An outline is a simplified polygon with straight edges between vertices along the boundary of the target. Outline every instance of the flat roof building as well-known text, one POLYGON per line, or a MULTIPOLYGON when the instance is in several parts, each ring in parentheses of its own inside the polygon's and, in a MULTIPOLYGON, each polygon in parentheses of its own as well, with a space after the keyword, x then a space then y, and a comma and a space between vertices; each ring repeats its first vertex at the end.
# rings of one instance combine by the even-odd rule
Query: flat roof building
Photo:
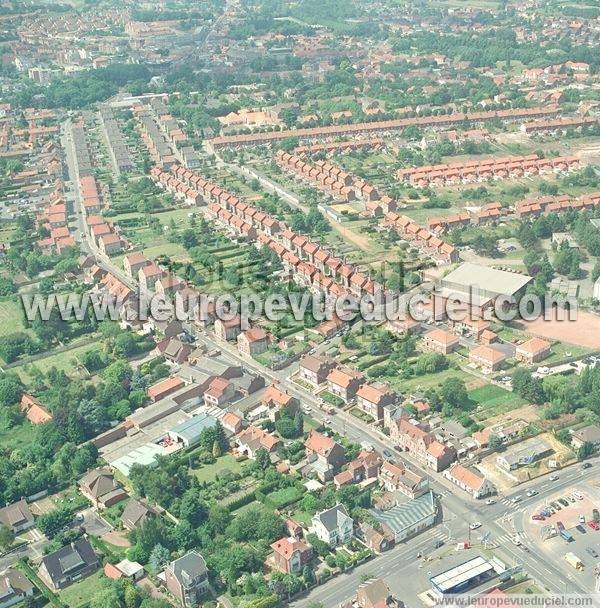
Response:
POLYGON ((445 571, 431 577, 430 580, 433 591, 440 595, 444 595, 461 593, 481 584, 498 576, 506 570, 506 566, 498 559, 489 560, 482 556, 476 556, 445 571))
POLYGON ((181 443, 186 447, 192 446, 199 442, 201 434, 205 429, 214 427, 217 423, 217 419, 212 416, 205 413, 201 413, 185 421, 180 423, 168 432, 169 437, 174 441, 181 443))
POLYGON ((496 269, 466 262, 440 280, 440 285, 442 292, 441 296, 448 296, 453 293, 459 293, 468 294, 472 286, 476 286, 479 293, 479 302, 472 303, 482 305, 487 301, 494 300, 500 295, 516 295, 532 280, 531 276, 496 269))

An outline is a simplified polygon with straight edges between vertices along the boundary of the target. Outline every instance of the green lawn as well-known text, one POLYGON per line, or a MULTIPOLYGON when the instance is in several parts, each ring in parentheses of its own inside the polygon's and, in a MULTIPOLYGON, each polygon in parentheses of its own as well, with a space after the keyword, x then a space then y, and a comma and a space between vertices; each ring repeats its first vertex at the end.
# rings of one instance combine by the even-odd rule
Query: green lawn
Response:
POLYGON ((8 334, 23 330, 21 307, 17 296, 12 296, 11 299, 4 299, 0 300, 0 336, 4 336, 8 334))
POLYGON ((216 476, 217 475, 225 470, 229 470, 233 473, 239 473, 252 462, 249 460, 239 462, 230 454, 225 454, 218 459, 214 464, 207 465, 203 465, 198 469, 194 469, 190 472, 201 482, 209 481, 214 481, 216 476))
POLYGON ((508 391, 496 385, 487 385, 482 387, 475 389, 469 393, 469 397, 482 408, 475 416, 478 420, 483 420, 488 418, 520 407, 526 404, 526 401, 513 392, 508 391))
POLYGON ((101 570, 92 575, 72 585, 61 591, 59 595, 61 600, 67 604, 71 608, 76 608, 88 603, 90 599, 103 589, 107 580, 104 576, 101 570))
MULTIPOLYGON (((33 362, 34 365, 44 373, 45 373, 53 366, 69 375, 77 370, 79 360, 82 355, 89 350, 97 348, 97 345, 91 344, 85 344, 80 346, 76 346, 68 351, 50 355, 33 362)), ((20 365, 13 368, 26 383, 30 378, 27 369, 28 365, 20 365)))
POLYGON ((298 501, 304 494, 293 485, 292 487, 284 488, 273 492, 267 495, 265 500, 267 505, 273 508, 279 509, 298 501))

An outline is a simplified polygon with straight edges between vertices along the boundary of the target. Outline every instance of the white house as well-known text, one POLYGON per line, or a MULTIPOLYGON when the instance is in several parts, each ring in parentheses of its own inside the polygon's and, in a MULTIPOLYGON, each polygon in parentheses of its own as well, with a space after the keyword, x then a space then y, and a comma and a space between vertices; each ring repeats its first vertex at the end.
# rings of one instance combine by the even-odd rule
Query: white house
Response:
POLYGON ((495 488, 489 480, 478 472, 459 464, 454 465, 444 473, 445 477, 451 481, 456 485, 477 499, 487 496, 495 492, 495 488))
POLYGON ((338 503, 333 507, 314 515, 312 519, 312 524, 310 529, 319 539, 333 547, 340 545, 346 544, 352 539, 354 523, 343 505, 338 503))

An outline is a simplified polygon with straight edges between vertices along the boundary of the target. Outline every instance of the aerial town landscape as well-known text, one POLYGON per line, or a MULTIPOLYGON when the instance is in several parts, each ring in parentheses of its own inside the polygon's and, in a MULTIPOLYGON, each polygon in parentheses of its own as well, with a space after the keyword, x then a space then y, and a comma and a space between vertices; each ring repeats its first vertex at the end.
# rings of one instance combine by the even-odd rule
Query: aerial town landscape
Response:
POLYGON ((527 598, 562 599, 561 605, 600 607, 600 223, 600 2, 591 0, 0 0, 0 605, 30 608, 428 608, 467 596, 475 607, 522 606, 527 598), (252 301, 262 307, 251 316, 237 301, 252 301), (396 314, 383 315, 382 297, 396 306, 396 314), (275 315, 265 303, 284 302, 275 315))

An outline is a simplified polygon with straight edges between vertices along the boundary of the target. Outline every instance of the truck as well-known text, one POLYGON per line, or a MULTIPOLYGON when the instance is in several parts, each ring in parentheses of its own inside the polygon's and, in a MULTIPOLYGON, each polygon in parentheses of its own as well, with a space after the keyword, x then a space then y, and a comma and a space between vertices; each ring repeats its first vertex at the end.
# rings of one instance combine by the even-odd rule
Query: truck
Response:
POLYGON ((571 566, 577 570, 582 570, 584 566, 583 562, 576 555, 571 552, 564 554, 564 558, 571 566))
POLYGON ((574 538, 572 534, 566 530, 564 529, 559 531, 560 535, 565 541, 569 542, 573 541, 574 538))

